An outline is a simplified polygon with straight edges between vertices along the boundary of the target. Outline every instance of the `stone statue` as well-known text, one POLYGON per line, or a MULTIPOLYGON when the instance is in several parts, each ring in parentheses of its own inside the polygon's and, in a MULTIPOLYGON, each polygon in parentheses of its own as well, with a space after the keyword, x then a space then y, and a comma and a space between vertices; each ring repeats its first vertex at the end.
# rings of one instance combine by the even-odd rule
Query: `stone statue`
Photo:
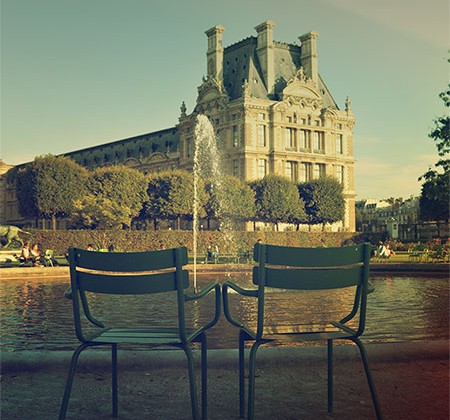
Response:
POLYGON ((6 237, 7 241, 5 248, 9 246, 12 242, 14 240, 21 243, 21 244, 23 248, 23 242, 19 235, 19 232, 30 235, 33 235, 29 232, 27 232, 23 230, 16 226, 10 225, 0 225, 0 236, 6 237))
POLYGON ((345 110, 347 113, 351 112, 351 101, 349 97, 346 98, 345 106, 345 110))
POLYGON ((181 113, 181 117, 186 117, 186 111, 187 109, 184 101, 183 101, 181 106, 180 109, 181 113))

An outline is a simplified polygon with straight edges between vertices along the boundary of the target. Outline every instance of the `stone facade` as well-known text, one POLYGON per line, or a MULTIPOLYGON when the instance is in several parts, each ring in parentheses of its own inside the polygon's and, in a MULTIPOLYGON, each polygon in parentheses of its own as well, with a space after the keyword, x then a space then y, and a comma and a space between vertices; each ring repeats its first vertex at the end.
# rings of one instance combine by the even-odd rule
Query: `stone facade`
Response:
POLYGON ((273 40, 274 21, 266 21, 255 28, 257 34, 225 48, 221 45, 225 27, 218 25, 207 31, 207 72, 199 88, 195 109, 189 115, 183 102, 177 126, 168 129, 64 154, 89 168, 118 163, 133 167, 147 173, 178 168, 188 170, 193 169, 194 132, 197 115, 204 114, 209 118, 215 129, 219 148, 224 163, 223 172, 248 181, 260 178, 269 173, 284 175, 298 182, 307 181, 325 174, 337 177, 343 186, 346 205, 344 222, 333 225, 333 230, 355 231, 353 132, 355 122, 349 98, 346 99, 344 110, 340 110, 318 72, 317 33, 311 32, 299 37, 300 45, 280 43, 273 40))
POLYGON ((193 164, 194 129, 198 113, 207 115, 215 128, 224 164, 224 172, 246 180, 261 178, 267 174, 272 173, 284 175, 298 182, 307 181, 325 174, 337 177, 343 185, 346 204, 344 222, 334 227, 355 231, 353 132, 355 122, 349 98, 345 103, 345 110, 340 110, 318 72, 317 33, 311 32, 300 37, 301 46, 273 42, 273 21, 267 21, 256 27, 257 37, 251 37, 225 48, 222 45, 223 26, 217 26, 205 32, 208 38, 207 61, 207 74, 198 90, 197 104, 193 112, 188 115, 183 107, 178 126, 180 138, 179 158, 181 168, 190 169, 193 164))

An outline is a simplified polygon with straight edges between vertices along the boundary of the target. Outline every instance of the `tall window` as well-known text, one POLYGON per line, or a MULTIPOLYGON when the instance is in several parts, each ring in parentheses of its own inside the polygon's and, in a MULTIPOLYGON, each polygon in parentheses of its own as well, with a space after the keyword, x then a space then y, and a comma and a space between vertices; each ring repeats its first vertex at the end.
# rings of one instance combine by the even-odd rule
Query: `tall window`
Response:
POLYGON ((294 181, 298 180, 297 179, 297 163, 293 161, 286 161, 286 168, 285 166, 286 172, 286 176, 290 179, 294 181))
POLYGON ((286 128, 285 131, 285 148, 288 149, 294 149, 295 147, 295 130, 292 128, 286 128))
POLYGON ((293 165, 291 161, 286 161, 286 175, 289 179, 293 179, 293 165))
POLYGON ((326 174, 325 164, 314 164, 313 170, 314 172, 314 179, 317 179, 326 174))
POLYGON ((233 147, 238 147, 239 141, 238 130, 238 126, 233 124, 232 129, 233 147))
POLYGON ((341 184, 344 184, 344 170, 343 166, 338 165, 337 167, 336 165, 336 177, 341 184))
POLYGON ((315 131, 314 133, 313 131, 313 147, 314 151, 318 151, 323 152, 324 150, 323 138, 323 134, 324 133, 315 131))
POLYGON ((258 146, 266 146, 266 126, 264 125, 258 125, 258 146))
POLYGON ((307 134, 305 130, 300 130, 299 135, 299 143, 300 143, 299 147, 302 149, 308 149, 307 134))
POLYGON ((336 137, 336 153, 338 154, 342 154, 343 152, 343 135, 341 134, 337 134, 336 137))
POLYGON ((310 169, 310 164, 301 162, 303 163, 300 163, 299 172, 299 181, 302 182, 306 182, 310 180, 310 172, 309 167, 310 169))
POLYGON ((191 157, 192 155, 192 141, 193 140, 189 139, 187 141, 187 157, 191 157))
POLYGON ((238 160, 233 160, 233 176, 238 177, 239 177, 239 169, 238 160))
POLYGON ((258 178, 264 178, 266 175, 266 160, 264 159, 258 159, 257 164, 258 178))

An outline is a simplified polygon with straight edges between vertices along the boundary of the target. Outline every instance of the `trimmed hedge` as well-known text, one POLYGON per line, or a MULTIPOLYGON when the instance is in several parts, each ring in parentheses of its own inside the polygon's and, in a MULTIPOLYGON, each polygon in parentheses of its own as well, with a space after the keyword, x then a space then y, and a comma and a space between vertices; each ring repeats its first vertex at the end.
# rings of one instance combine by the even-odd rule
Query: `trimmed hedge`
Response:
MULTIPOLYGON (((134 251, 157 250, 163 245, 167 248, 186 246, 191 253, 193 249, 193 231, 159 230, 154 231, 118 230, 61 230, 57 231, 45 230, 29 230, 34 236, 25 238, 31 242, 39 242, 43 250, 48 249, 54 250, 55 255, 64 255, 70 246, 85 248, 89 244, 93 244, 95 249, 105 249, 112 245, 116 251, 134 251)), ((220 254, 233 254, 240 250, 252 249, 255 242, 260 239, 265 243, 287 246, 308 247, 334 247, 354 243, 369 241, 375 244, 383 238, 347 232, 285 232, 263 231, 238 231, 232 232, 210 231, 201 231, 198 236, 197 249, 199 253, 204 253, 208 245, 214 246, 218 245, 220 254)))

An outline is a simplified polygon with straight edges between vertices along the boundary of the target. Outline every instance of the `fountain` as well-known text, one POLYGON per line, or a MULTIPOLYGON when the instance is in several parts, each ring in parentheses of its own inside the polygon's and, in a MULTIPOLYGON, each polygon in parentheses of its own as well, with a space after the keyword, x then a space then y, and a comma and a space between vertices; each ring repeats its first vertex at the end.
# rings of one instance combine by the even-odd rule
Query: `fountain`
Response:
MULTIPOLYGON (((199 194, 198 190, 199 178, 209 179, 213 183, 212 187, 220 191, 222 181, 223 177, 220 168, 220 155, 217 146, 216 138, 213 126, 206 116, 199 114, 197 118, 195 129, 195 138, 194 165, 193 169, 194 173, 194 193, 193 216, 193 241, 194 273, 193 277, 194 289, 197 290, 197 244, 199 220, 199 194)), ((221 204, 219 199, 219 206, 218 215, 220 211, 221 204)))

